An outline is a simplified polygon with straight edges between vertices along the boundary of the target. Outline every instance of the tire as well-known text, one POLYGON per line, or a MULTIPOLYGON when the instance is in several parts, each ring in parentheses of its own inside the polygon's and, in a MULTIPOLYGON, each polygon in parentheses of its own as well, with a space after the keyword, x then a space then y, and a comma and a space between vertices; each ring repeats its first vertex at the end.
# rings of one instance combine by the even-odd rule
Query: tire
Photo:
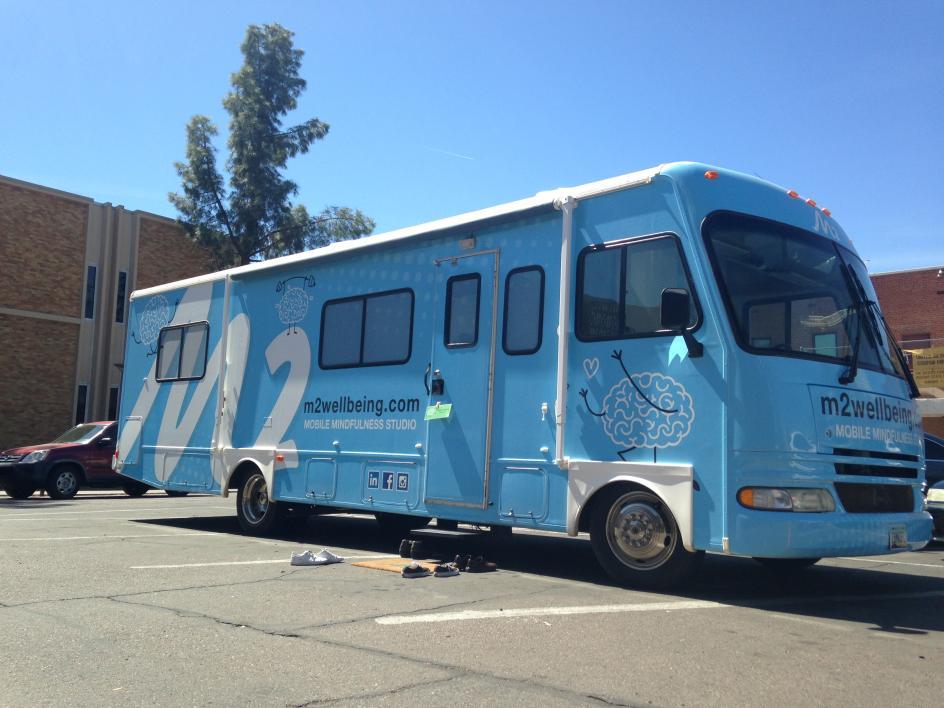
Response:
POLYGON ((165 494, 170 497, 182 497, 187 496, 190 492, 175 490, 165 489, 165 494))
POLYGON ((821 558, 763 558, 758 557, 753 558, 770 572, 778 574, 784 574, 802 570, 810 567, 818 562, 821 558))
POLYGON ((255 535, 262 535, 273 533, 280 525, 284 517, 284 507, 277 502, 269 500, 266 482, 262 473, 257 471, 246 476, 238 487, 236 508, 239 525, 244 532, 255 535))
POLYGON ((413 516, 393 513, 375 512, 375 517, 383 535, 398 538, 408 535, 410 531, 427 526, 431 522, 431 517, 413 516))
POLYGON ((31 485, 11 482, 4 486, 3 489, 8 496, 17 500, 24 500, 29 498, 37 489, 31 485))
POLYGON ((635 487, 620 485, 601 492, 601 496, 594 500, 590 525, 591 545, 599 563, 608 574, 622 586, 658 589, 676 586, 695 572, 703 557, 703 552, 689 552, 684 548, 674 516, 662 500, 650 491, 635 487))
POLYGON ((46 490, 50 497, 58 500, 71 499, 76 495, 80 487, 81 481, 81 472, 77 467, 70 465, 64 465, 54 468, 49 474, 46 486, 46 490))
POLYGON ((141 482, 129 480, 122 483, 122 490, 130 497, 140 497, 150 491, 151 487, 141 482))

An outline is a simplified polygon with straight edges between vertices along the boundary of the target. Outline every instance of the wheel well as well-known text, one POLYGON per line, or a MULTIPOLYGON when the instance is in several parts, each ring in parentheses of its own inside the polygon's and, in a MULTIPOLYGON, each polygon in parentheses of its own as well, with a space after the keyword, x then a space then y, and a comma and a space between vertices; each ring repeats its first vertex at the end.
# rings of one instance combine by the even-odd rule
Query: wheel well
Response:
POLYGON ((597 489, 586 502, 581 509, 578 516, 578 522, 577 527, 579 532, 589 532, 594 508, 601 498, 612 489, 617 488, 625 489, 627 491, 638 490, 653 493, 652 490, 640 484, 626 481, 615 481, 606 484, 597 489))
POLYGON ((77 473, 77 478, 80 484, 86 483, 86 478, 84 468, 79 463, 72 461, 64 461, 56 463, 52 466, 47 474, 47 479, 55 472, 65 467, 68 468, 73 468, 77 473))
POLYGON ((242 485, 245 479, 251 474, 262 471, 253 461, 243 460, 236 468, 230 477, 227 487, 230 490, 238 490, 242 485))

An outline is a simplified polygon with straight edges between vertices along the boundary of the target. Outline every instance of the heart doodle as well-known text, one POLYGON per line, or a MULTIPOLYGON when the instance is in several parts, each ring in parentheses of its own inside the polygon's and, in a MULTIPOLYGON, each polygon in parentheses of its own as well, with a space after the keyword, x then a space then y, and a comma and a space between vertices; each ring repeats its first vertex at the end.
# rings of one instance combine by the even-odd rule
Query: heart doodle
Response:
POLYGON ((599 359, 595 357, 591 359, 584 359, 583 366, 588 379, 594 378, 598 370, 599 366, 599 359))

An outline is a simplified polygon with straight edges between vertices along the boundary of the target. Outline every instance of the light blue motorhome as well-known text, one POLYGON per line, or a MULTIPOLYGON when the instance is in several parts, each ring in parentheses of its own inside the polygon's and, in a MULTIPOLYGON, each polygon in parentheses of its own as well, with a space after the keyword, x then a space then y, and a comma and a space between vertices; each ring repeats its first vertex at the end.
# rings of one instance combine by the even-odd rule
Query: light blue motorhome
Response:
POLYGON ((825 556, 878 554, 923 547, 931 533, 931 519, 922 509, 923 451, 913 382, 882 317, 865 267, 840 226, 812 201, 754 177, 694 163, 675 163, 414 227, 135 292, 131 301, 116 468, 127 476, 167 490, 237 494, 238 520, 247 532, 268 532, 290 506, 369 511, 393 531, 437 520, 576 533, 587 530, 602 566, 620 582, 660 586, 682 579, 705 551, 753 557, 784 566, 802 566, 825 556))

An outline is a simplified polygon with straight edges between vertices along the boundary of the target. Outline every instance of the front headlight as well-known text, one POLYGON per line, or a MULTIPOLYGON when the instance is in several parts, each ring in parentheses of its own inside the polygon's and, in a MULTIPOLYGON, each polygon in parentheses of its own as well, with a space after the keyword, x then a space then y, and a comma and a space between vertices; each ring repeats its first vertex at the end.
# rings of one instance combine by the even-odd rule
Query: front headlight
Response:
POLYGON ((39 462, 45 459, 49 452, 48 448, 47 449, 34 451, 28 454, 19 461, 22 463, 32 463, 39 462))
POLYGON ((944 488, 939 487, 935 486, 928 490, 926 498, 926 502, 944 502, 944 488))
POLYGON ((740 504, 751 509, 781 511, 810 512, 830 512, 835 510, 835 503, 829 492, 825 489, 805 488, 785 488, 745 487, 738 491, 737 498, 740 504))

